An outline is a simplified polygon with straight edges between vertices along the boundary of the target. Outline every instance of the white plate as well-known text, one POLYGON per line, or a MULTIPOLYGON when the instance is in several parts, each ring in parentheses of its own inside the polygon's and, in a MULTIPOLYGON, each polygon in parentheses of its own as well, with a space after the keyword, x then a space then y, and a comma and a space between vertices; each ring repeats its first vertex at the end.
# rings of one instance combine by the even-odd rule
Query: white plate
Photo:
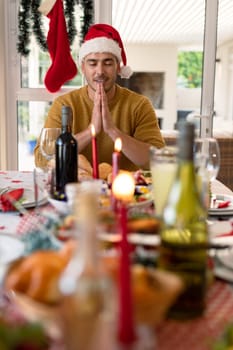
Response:
POLYGON ((24 243, 16 237, 14 236, 7 235, 1 234, 0 237, 0 265, 4 265, 9 263, 17 259, 22 256, 23 256, 24 250, 24 243))
POLYGON ((214 273, 215 277, 217 277, 224 280, 232 283, 233 281, 233 270, 226 268, 223 266, 218 266, 214 268, 214 273))
POLYGON ((48 200, 51 205, 52 203, 52 206, 56 209, 58 213, 64 215, 68 215, 69 211, 68 203, 64 201, 57 200, 50 197, 49 196, 48 200))
MULTIPOLYGON (((129 233, 128 235, 128 239, 130 243, 137 245, 153 246, 154 247, 158 246, 160 242, 160 236, 157 234, 147 234, 133 233, 129 233)), ((116 243, 120 242, 121 236, 120 234, 114 233, 102 233, 98 235, 100 239, 106 242, 112 243, 116 243)))
POLYGON ((222 250, 216 252, 216 256, 220 263, 224 265, 226 267, 232 270, 232 274, 233 272, 233 245, 231 248, 222 250))
MULTIPOLYGON (((35 207, 35 201, 34 190, 33 190, 29 188, 24 188, 24 192, 22 197, 22 201, 20 202, 23 207, 27 209, 27 208, 31 208, 35 207)), ((46 191, 39 191, 38 196, 38 206, 40 206, 46 204, 48 201, 46 191)), ((17 187, 13 188, 11 186, 11 190, 16 189, 17 189, 17 187)), ((1 212, 1 207, 0 210, 1 212)))
MULTIPOLYGON (((47 198, 48 202, 52 204, 55 209, 62 215, 68 215, 69 213, 69 207, 67 202, 54 199, 50 197, 47 198)), ((148 200, 141 201, 129 204, 129 208, 130 210, 139 209, 145 209, 149 207, 153 204, 153 200, 152 199, 148 199, 148 200)), ((107 210, 110 207, 106 207, 107 210)), ((103 208, 105 208, 104 205, 103 208)))
POLYGON ((226 236, 214 237, 210 239, 211 243, 215 244, 224 245, 228 245, 232 246, 232 248, 220 250, 216 250, 214 256, 214 275, 219 278, 220 278, 229 282, 233 282, 233 235, 228 235, 230 236, 226 236))
MULTIPOLYGON (((26 189, 25 187, 23 196, 23 200, 22 204, 24 208, 30 208, 34 207, 36 203, 35 204, 35 199, 34 190, 27 188, 26 189)), ((38 205, 40 206, 45 204, 49 201, 48 200, 46 192, 40 191, 38 193, 38 205)))
POLYGON ((233 196, 227 195, 216 195, 216 204, 226 201, 231 201, 231 203, 228 207, 224 208, 211 208, 208 210, 208 214, 214 216, 231 215, 233 215, 233 196))

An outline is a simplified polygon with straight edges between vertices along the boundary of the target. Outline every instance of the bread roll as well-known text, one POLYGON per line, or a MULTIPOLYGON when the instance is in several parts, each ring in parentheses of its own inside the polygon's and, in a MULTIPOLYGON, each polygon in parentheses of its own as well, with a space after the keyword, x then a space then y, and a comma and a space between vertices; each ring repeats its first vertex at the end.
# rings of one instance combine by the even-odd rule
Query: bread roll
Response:
POLYGON ((109 164, 105 162, 103 162, 99 164, 99 178, 103 180, 107 180, 110 173, 112 173, 112 166, 109 164))
POLYGON ((92 166, 85 156, 83 154, 79 154, 78 157, 78 168, 79 168, 85 171, 91 175, 92 175, 92 170, 93 172, 92 166))
POLYGON ((80 168, 78 168, 78 177, 79 181, 91 180, 93 178, 92 174, 91 174, 88 172, 80 168))

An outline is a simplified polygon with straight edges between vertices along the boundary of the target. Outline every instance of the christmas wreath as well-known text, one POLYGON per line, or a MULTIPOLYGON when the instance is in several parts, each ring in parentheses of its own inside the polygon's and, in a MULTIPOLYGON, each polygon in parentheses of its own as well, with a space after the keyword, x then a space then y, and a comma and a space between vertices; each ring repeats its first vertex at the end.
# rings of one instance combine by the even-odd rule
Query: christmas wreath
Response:
MULTIPOLYGON (((33 33, 35 36, 36 40, 40 47, 44 51, 48 51, 46 36, 45 36, 42 23, 42 15, 40 11, 38 11, 39 5, 40 7, 41 0, 21 0, 20 2, 18 14, 18 37, 17 48, 18 52, 23 56, 27 56, 30 52, 29 48, 30 40, 30 35, 33 33)), ((82 41, 89 27, 93 22, 93 0, 63 0, 64 6, 64 14, 66 19, 68 36, 70 45, 72 45, 74 39, 77 34, 77 30, 75 24, 75 18, 74 14, 75 8, 75 4, 80 5, 83 10, 83 15, 80 19, 81 23, 81 28, 80 37, 82 41)))

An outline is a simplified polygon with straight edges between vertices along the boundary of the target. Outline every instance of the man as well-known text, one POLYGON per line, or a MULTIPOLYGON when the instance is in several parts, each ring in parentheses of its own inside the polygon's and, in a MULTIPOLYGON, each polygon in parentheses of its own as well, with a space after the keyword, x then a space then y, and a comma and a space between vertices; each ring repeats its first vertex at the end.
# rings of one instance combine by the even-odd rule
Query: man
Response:
MULTIPOLYGON (((49 111, 47 119, 45 123, 45 127, 61 127, 61 113, 62 105, 67 105, 71 107, 73 112, 73 122, 72 131, 78 142, 79 153, 83 154, 91 163, 92 156, 91 137, 91 129, 90 125, 93 124, 95 129, 98 147, 98 156, 99 162, 106 162, 111 164, 112 160, 112 155, 116 138, 121 138, 122 144, 122 153, 120 165, 121 169, 133 171, 139 168, 149 168, 149 149, 152 144, 159 148, 164 147, 164 141, 161 135, 154 109, 151 103, 146 97, 133 92, 116 84, 116 79, 118 74, 124 78, 129 78, 132 72, 126 65, 127 61, 122 41, 119 34, 112 26, 105 24, 96 24, 91 26, 85 37, 84 42, 81 46, 79 54, 79 63, 88 85, 58 97, 53 103, 49 111)), ((37 144, 35 151, 35 160, 36 166, 43 166, 45 162, 37 144)))

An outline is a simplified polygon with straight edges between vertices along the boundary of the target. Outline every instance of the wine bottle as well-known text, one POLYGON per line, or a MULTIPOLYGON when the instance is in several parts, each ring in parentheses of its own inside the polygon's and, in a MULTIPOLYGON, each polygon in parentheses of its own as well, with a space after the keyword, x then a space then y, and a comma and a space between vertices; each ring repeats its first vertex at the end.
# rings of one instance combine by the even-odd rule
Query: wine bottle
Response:
POLYGON ((180 276, 184 283, 184 290, 178 298, 176 302, 171 308, 168 316, 178 319, 187 319, 196 317, 202 315, 205 308, 205 299, 207 284, 207 253, 206 246, 208 238, 206 221, 207 213, 199 194, 197 184, 193 157, 194 125, 190 123, 185 123, 180 126, 180 134, 178 140, 178 166, 176 176, 168 197, 162 216, 161 243, 158 261, 159 268, 171 271, 180 276))
POLYGON ((75 237, 78 241, 74 254, 62 275, 59 283, 60 289, 63 295, 63 301, 61 305, 62 327, 67 350, 101 349, 97 342, 99 325, 101 321, 101 316, 111 299, 111 285, 110 281, 105 273, 98 249, 97 232, 97 223, 98 198, 96 189, 94 183, 89 183, 88 187, 82 184, 76 184, 79 188, 79 193, 74 202, 74 216, 76 220, 76 230, 75 237))
POLYGON ((56 195, 57 199, 66 200, 65 193, 65 184, 72 182, 77 182, 78 180, 77 170, 78 164, 78 145, 76 140, 73 136, 71 131, 72 121, 72 111, 70 107, 66 106, 62 106, 62 125, 61 132, 60 136, 56 139, 56 195))

